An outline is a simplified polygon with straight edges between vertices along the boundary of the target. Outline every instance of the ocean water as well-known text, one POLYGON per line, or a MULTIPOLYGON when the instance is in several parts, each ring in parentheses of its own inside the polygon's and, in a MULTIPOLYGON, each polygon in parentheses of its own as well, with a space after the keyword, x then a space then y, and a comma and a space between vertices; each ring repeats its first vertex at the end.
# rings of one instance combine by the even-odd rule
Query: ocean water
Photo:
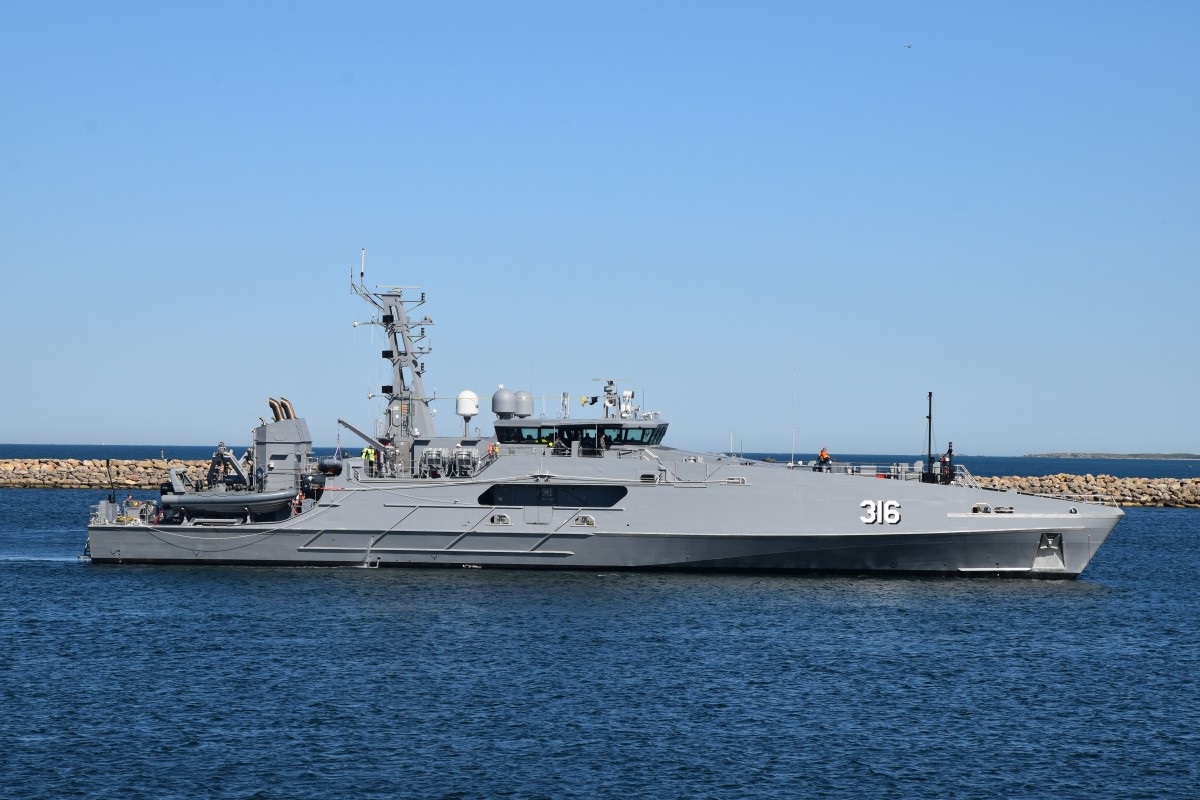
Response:
POLYGON ((105 567, 78 563, 88 506, 105 495, 101 490, 0 490, 0 798, 929 798, 1193 798, 1200 783, 1200 511, 1132 508, 1080 580, 1074 582, 599 573, 267 568, 105 567))

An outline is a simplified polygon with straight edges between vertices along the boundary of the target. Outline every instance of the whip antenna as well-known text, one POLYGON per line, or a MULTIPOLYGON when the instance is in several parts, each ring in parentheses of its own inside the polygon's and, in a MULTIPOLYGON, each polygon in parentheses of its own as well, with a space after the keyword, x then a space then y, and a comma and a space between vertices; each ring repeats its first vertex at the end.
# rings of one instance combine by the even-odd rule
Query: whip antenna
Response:
POLYGON ((109 493, 108 500, 111 504, 116 502, 115 491, 115 485, 111 469, 111 459, 106 457, 106 469, 108 476, 110 492, 109 493))

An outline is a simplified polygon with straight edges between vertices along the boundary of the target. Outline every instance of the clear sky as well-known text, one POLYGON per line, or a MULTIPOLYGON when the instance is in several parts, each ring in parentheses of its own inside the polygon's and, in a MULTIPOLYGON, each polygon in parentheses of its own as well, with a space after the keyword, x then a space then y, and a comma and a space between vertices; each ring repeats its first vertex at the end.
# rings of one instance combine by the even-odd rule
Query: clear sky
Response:
POLYGON ((1200 452, 1197 300, 1200 295, 1200 3, 1192 2, 229 2, 49 2, 8 2, 0 15, 0 256, 2 260, 0 442, 199 444, 248 441, 269 396, 290 398, 321 446, 335 443, 339 416, 369 430, 380 403, 366 397, 387 379, 377 328, 350 326, 370 312, 347 288, 366 247, 366 283, 420 286, 433 320, 426 388, 437 389, 441 433, 458 431, 452 397, 463 388, 479 393, 485 412, 496 385, 531 391, 553 416, 561 393, 596 393, 596 378, 617 378, 672 424, 667 443, 709 450, 784 451, 806 451, 923 453, 927 391, 934 391, 936 443, 967 454, 1008 455, 1047 451, 1200 452))

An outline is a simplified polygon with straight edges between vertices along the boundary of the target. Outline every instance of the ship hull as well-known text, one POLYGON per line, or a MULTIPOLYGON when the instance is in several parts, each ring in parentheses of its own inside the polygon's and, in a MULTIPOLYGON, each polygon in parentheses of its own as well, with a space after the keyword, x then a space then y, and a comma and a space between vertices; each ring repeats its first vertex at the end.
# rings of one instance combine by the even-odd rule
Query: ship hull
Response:
POLYGON ((279 523, 205 526, 93 525, 89 530, 89 554, 94 563, 229 564, 332 566, 787 572, 807 573, 1001 575, 1014 577, 1075 578, 1081 573, 1123 514, 1117 508, 959 487, 942 487, 841 476, 802 476, 764 468, 758 480, 744 484, 708 482, 697 488, 629 485, 621 503, 605 508, 483 505, 473 502, 487 487, 429 482, 382 486, 361 483, 341 493, 330 491, 314 509, 279 523), (864 508, 870 496, 893 497, 898 518, 893 524, 868 522, 864 508), (981 504, 1004 508, 1008 513, 976 513, 981 504), (421 502, 395 500, 419 490, 424 496, 421 502))
MULTIPOLYGON (((92 563, 291 566, 335 566, 594 570, 643 570, 672 571, 964 575, 1073 579, 1083 570, 1062 564, 1047 568, 1035 567, 1040 534, 931 534, 897 539, 854 536, 801 536, 770 540, 751 536, 715 541, 708 537, 674 537, 665 544, 645 536, 596 534, 590 546, 530 552, 478 549, 438 550, 393 541, 379 547, 310 545, 298 534, 259 536, 262 541, 247 545, 244 540, 195 538, 162 546, 162 541, 177 538, 157 530, 136 535, 126 529, 92 531, 90 554, 92 563), (147 547, 146 537, 159 544, 147 547)), ((1107 536, 1100 530, 1064 542, 1064 549, 1085 552, 1085 563, 1107 536)), ((257 535, 243 532, 242 537, 253 538, 257 535)))

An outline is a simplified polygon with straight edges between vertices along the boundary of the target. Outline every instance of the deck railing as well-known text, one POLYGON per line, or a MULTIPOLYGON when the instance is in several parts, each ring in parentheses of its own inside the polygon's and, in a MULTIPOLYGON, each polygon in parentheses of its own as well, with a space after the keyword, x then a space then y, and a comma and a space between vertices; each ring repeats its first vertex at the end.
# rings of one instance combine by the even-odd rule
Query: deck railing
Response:
MULTIPOLYGON (((815 461, 797 462, 788 466, 795 469, 809 469, 816 472, 856 475, 877 478, 910 481, 921 481, 927 474, 923 460, 910 463, 901 462, 884 465, 849 462, 834 462, 822 465, 815 461)), ((953 465, 951 483, 976 488, 982 488, 973 475, 961 464, 953 465)))

